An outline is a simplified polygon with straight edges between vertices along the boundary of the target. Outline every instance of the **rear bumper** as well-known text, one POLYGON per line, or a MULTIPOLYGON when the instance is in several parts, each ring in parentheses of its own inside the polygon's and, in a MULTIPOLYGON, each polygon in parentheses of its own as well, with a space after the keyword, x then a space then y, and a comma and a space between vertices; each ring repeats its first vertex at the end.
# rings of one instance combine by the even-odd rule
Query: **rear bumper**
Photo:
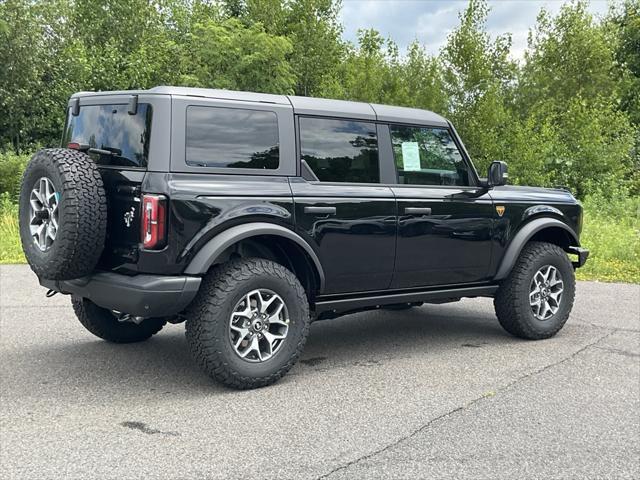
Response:
POLYGON ((574 268, 578 268, 583 266, 586 262, 589 255, 589 250, 584 248, 578 247, 569 247, 569 253, 577 255, 578 260, 572 262, 574 268))
POLYGON ((142 275, 128 276, 111 272, 100 272, 89 276, 71 280, 59 281, 40 279, 40 284, 45 287, 58 292, 83 297, 104 308, 143 317, 161 317, 174 315, 182 311, 193 299, 198 291, 201 281, 201 277, 189 276, 142 275))

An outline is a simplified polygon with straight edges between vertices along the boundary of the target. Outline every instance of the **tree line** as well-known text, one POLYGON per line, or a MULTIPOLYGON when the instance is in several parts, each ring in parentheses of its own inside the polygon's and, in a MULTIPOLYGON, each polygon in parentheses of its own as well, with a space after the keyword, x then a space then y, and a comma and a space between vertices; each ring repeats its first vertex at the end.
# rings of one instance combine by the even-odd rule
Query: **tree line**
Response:
POLYGON ((490 36, 485 25, 490 8, 485 0, 471 0, 459 16, 459 22, 438 54, 430 54, 417 40, 401 51, 395 42, 372 29, 359 31, 356 44, 344 41, 339 16, 341 4, 336 0, 0 0, 0 138, 0 151, 22 154, 60 142, 68 97, 75 91, 149 88, 158 85, 176 85, 243 90, 367 101, 429 109, 448 117, 457 127, 481 175, 492 160, 508 160, 512 182, 548 186, 569 186, 580 198, 593 191, 640 195, 640 0, 626 0, 613 5, 605 18, 593 18, 585 0, 574 0, 564 4, 556 16, 542 9, 529 33, 528 45, 522 60, 511 57, 511 35, 490 36))

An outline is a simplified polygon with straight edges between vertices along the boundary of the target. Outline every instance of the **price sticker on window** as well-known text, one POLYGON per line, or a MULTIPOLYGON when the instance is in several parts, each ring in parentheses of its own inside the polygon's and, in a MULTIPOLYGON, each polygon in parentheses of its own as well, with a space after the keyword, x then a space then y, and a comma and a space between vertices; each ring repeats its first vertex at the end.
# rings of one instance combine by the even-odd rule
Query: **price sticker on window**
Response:
POLYGON ((419 146, 417 142, 402 142, 401 146, 402 150, 403 170, 406 171, 420 171, 421 169, 419 149, 419 146))

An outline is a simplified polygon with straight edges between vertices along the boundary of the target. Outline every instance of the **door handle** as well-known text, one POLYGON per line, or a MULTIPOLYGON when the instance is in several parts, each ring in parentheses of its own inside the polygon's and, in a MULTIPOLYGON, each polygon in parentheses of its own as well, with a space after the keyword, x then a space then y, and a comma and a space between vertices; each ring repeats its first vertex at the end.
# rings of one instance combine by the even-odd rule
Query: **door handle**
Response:
POLYGON ((336 213, 336 207, 330 207, 310 206, 305 206, 304 209, 304 213, 316 214, 335 215, 336 213))
POLYGON ((432 211, 432 209, 427 207, 406 207, 403 211, 407 214, 416 214, 427 215, 431 215, 432 211))

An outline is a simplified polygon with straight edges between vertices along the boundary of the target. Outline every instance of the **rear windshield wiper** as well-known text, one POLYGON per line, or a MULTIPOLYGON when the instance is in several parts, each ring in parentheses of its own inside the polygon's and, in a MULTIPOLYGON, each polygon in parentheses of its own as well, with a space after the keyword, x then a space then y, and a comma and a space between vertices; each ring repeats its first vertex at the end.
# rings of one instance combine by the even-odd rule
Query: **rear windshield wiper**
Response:
POLYGON ((87 153, 92 153, 104 155, 117 156, 122 156, 122 151, 119 149, 111 147, 98 148, 94 148, 92 147, 87 149, 87 153))
POLYGON ((74 149, 81 151, 81 152, 98 154, 102 155, 117 156, 122 157, 122 150, 117 148, 111 147, 96 148, 91 146, 87 144, 77 143, 69 143, 68 147, 74 149))

